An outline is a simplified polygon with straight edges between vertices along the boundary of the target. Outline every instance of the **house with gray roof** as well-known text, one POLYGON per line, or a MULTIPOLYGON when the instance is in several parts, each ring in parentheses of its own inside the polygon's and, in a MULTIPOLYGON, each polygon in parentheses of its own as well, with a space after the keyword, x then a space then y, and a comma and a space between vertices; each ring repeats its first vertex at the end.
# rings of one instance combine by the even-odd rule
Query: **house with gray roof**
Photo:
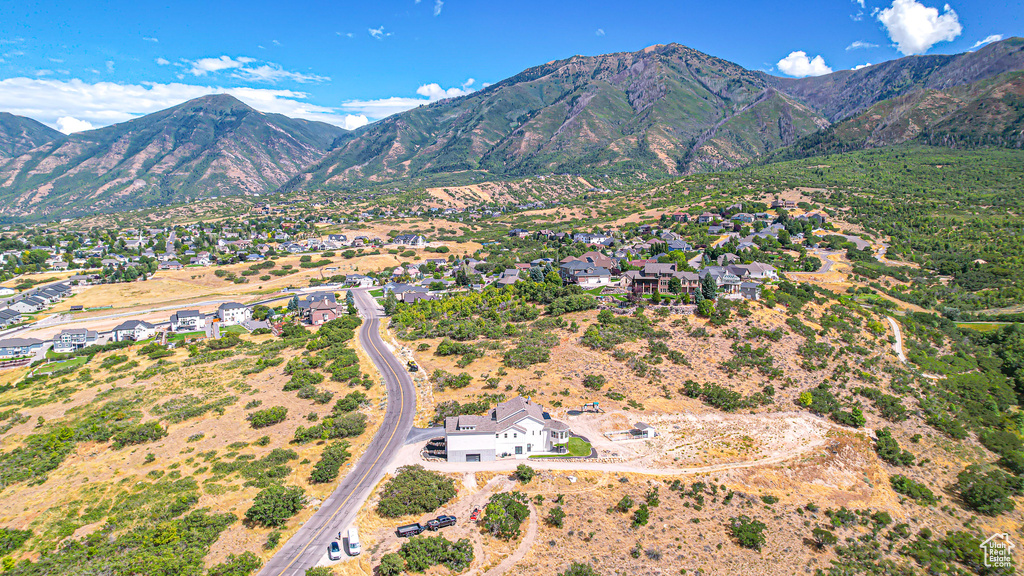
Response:
POLYGON ((484 415, 465 415, 445 418, 445 433, 448 462, 482 462, 504 457, 527 458, 533 454, 554 453, 558 445, 564 444, 570 436, 569 426, 551 418, 540 405, 528 398, 518 397, 501 403, 484 415))

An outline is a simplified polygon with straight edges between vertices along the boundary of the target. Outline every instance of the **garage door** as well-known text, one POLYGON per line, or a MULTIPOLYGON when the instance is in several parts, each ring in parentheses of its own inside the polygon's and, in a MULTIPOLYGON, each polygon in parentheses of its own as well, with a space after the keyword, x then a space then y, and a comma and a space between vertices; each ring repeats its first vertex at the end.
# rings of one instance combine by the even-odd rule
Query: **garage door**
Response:
POLYGON ((479 454, 467 454, 466 457, 466 462, 480 462, 481 460, 481 455, 479 454))

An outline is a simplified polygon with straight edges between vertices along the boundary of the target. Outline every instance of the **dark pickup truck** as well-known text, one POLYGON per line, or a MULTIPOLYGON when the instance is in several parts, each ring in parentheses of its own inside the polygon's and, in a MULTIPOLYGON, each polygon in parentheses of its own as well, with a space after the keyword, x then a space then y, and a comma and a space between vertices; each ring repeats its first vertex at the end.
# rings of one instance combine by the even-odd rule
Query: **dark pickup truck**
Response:
POLYGON ((427 528, 419 523, 409 524, 409 525, 400 526, 395 530, 398 537, 411 537, 422 533, 427 528))
POLYGON ((432 531, 435 531, 441 528, 455 525, 457 520, 455 516, 447 515, 439 515, 437 518, 427 521, 427 528, 432 531))

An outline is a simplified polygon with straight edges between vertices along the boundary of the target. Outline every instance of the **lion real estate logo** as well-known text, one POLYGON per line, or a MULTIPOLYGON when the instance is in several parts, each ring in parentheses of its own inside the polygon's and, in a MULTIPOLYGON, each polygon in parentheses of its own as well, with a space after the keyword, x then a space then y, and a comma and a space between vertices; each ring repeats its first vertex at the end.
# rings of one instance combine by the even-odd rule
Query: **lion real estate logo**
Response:
POLYGON ((1012 552, 1015 546, 1011 541, 1008 533, 997 533, 982 542, 980 546, 984 553, 984 566, 992 568, 1008 568, 1012 566, 1012 552))

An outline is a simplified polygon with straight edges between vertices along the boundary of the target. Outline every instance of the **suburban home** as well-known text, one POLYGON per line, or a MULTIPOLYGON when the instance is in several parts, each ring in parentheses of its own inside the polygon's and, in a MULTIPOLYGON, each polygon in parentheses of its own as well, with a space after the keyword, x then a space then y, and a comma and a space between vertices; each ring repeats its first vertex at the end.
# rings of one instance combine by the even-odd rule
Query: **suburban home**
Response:
POLYGON ((162 270, 179 270, 183 269, 183 265, 176 260, 170 260, 168 261, 164 261, 159 263, 158 268, 162 270))
POLYGON ((112 330, 111 335, 112 340, 119 342, 126 341, 142 341, 153 337, 157 331, 155 326, 147 322, 139 320, 129 320, 117 326, 112 330))
POLYGON ((775 209, 780 208, 788 209, 792 209, 797 207, 796 201, 790 200, 783 200, 779 199, 772 202, 771 208, 775 209))
POLYGON ((573 241, 588 244, 598 244, 602 245, 611 244, 612 238, 604 234, 598 233, 576 233, 573 237, 573 241))
POLYGON ((577 284, 581 286, 588 287, 605 286, 610 284, 611 274, 607 268, 601 267, 587 261, 574 260, 560 264, 558 272, 564 283, 569 284, 577 284))
POLYGON ((394 239, 394 243, 413 247, 421 247, 426 245, 426 238, 420 235, 408 234, 398 236, 394 239))
POLYGON ((318 326, 337 318, 344 313, 340 305, 333 299, 322 298, 314 301, 309 304, 308 313, 308 320, 311 325, 318 326))
POLYGON ((730 218, 730 220, 743 223, 753 223, 755 218, 752 214, 746 213, 737 213, 730 218))
POLYGON ((7 308, 0 310, 0 328, 5 328, 20 323, 22 320, 22 316, 20 312, 7 308))
POLYGON ((758 262, 754 262, 750 264, 745 264, 733 265, 729 267, 732 272, 743 279, 763 281, 778 280, 778 271, 771 265, 758 262), (742 269, 745 273, 743 275, 737 272, 742 269))
POLYGON ((744 299, 751 300, 760 300, 761 294, 761 285, 757 283, 744 281, 740 285, 740 293, 744 299))
POLYGON ((698 216, 698 224, 706 224, 710 223, 718 217, 716 215, 708 212, 704 212, 698 216))
POLYGON ((699 279, 698 275, 692 272, 678 271, 676 263, 645 263, 641 270, 631 270, 624 273, 628 287, 632 293, 637 295, 658 293, 663 294, 671 294, 670 285, 671 278, 675 278, 680 281, 681 293, 692 294, 698 289, 699 279))
POLYGON ((404 294, 403 295, 402 301, 407 304, 412 304, 422 300, 436 300, 437 296, 424 291, 411 291, 404 294))
POLYGON ((475 462, 492 461, 500 457, 512 456, 526 459, 529 455, 555 452, 555 446, 566 443, 569 437, 569 427, 564 423, 552 419, 541 406, 528 398, 518 397, 501 403, 484 415, 465 415, 445 418, 445 433, 448 462, 475 462))
POLYGON ((11 338, 0 340, 0 358, 5 359, 25 357, 33 354, 42 348, 43 344, 41 340, 30 338, 11 338))
POLYGON ((206 319, 203 314, 195 310, 183 310, 175 313, 170 316, 170 327, 172 331, 177 332, 201 331, 206 329, 206 319))
POLYGON ((698 275, 701 280, 710 274, 716 283, 718 294, 730 294, 738 292, 740 287, 741 279, 730 271, 728 268, 717 266, 710 266, 701 270, 698 275))
POLYGON ((374 278, 359 274, 348 274, 345 279, 345 284, 348 286, 352 286, 361 288, 365 288, 374 286, 375 282, 374 278))
POLYGON ((220 305, 217 310, 216 317, 224 326, 237 325, 252 319, 252 310, 248 307, 238 303, 231 302, 220 305))
POLYGON ((12 288, 4 287, 0 287, 0 297, 13 295, 17 293, 17 291, 12 288))
POLYGON ((499 286, 503 287, 511 285, 520 280, 520 270, 516 269, 505 269, 499 276, 495 283, 499 286))
POLYGON ((85 329, 65 329, 53 337, 53 351, 57 353, 65 353, 75 351, 97 343, 97 332, 85 329))
POLYGON ((516 228, 509 231, 509 237, 526 238, 530 236, 530 230, 520 228, 516 228))
POLYGON ((45 307, 45 303, 41 300, 31 297, 26 297, 10 304, 9 308, 17 312, 24 314, 37 312, 41 310, 45 307))

